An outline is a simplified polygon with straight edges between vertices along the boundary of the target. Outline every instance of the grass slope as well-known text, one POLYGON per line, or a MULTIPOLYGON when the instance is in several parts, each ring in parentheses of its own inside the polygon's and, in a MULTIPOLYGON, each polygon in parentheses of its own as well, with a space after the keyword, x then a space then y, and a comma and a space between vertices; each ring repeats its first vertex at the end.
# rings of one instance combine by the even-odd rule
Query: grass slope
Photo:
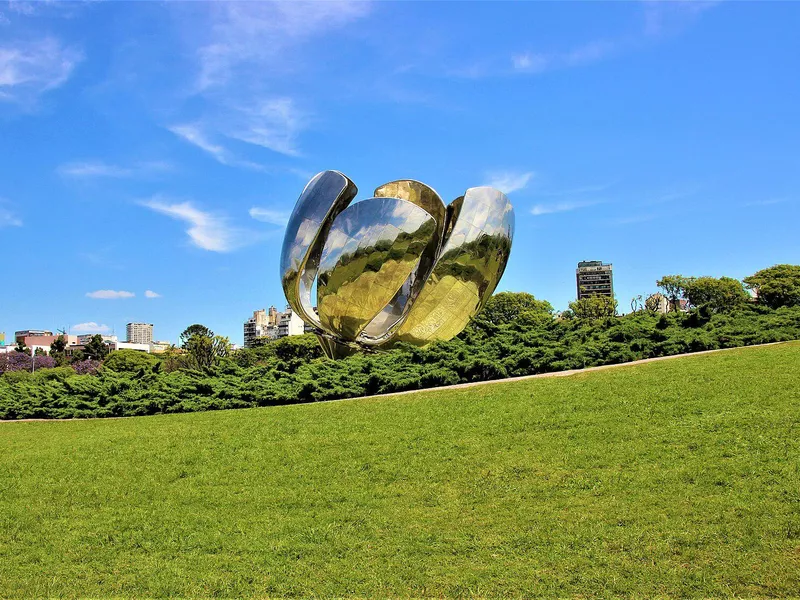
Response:
POLYGON ((378 399, 260 409, 113 420, 0 424, 0 596, 344 595, 667 595, 671 596, 798 595, 800 587, 800 343, 745 349, 579 375, 378 399))

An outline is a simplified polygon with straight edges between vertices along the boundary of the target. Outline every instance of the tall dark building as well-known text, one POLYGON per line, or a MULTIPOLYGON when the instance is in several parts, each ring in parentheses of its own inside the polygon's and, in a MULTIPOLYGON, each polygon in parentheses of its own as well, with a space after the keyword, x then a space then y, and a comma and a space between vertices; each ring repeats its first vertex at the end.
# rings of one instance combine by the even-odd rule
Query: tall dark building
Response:
POLYGON ((580 261, 576 270, 577 294, 578 299, 597 295, 613 297, 613 281, 612 264, 606 264, 601 261, 580 261))

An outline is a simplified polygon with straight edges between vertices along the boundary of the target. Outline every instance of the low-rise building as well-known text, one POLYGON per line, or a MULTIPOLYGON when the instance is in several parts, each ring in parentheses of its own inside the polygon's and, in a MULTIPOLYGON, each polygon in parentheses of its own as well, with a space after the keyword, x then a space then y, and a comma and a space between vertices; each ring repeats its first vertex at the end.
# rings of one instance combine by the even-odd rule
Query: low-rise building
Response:
POLYGON ((150 352, 155 354, 159 354, 163 353, 167 351, 172 347, 172 343, 168 341, 155 341, 150 344, 150 352))
POLYGON ((54 332, 47 330, 23 330, 15 332, 15 343, 18 343, 27 337, 35 337, 52 336, 54 332))
POLYGON ((102 340, 105 344, 110 345, 118 342, 118 337, 115 335, 91 334, 82 334, 77 336, 77 340, 79 345, 84 346, 90 342, 93 339, 95 335, 101 335, 102 340))
POLYGON ((60 334, 55 335, 51 333, 48 335, 30 335, 21 337, 17 337, 17 343, 22 342, 32 353, 40 349, 49 354, 52 345, 59 337, 63 337, 67 345, 68 352, 73 348, 79 346, 78 336, 74 335, 60 334))
POLYGON ((125 350, 131 350, 138 351, 150 354, 150 344, 139 343, 123 342, 117 342, 110 347, 111 351, 125 350))

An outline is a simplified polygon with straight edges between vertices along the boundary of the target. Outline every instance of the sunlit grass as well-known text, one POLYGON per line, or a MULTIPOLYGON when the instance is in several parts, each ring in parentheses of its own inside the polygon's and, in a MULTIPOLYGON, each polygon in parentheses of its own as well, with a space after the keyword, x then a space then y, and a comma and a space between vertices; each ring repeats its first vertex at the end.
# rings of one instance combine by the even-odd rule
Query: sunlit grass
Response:
POLYGON ((355 401, 114 420, 0 424, 0 596, 274 596, 577 595, 761 596, 800 595, 800 343, 697 356, 573 376, 355 401))

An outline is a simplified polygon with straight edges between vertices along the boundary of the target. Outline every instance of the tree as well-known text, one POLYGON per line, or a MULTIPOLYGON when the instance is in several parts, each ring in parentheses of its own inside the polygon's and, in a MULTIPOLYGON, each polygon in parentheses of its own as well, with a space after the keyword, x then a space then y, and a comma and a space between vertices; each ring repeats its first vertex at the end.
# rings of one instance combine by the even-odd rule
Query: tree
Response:
POLYGON ((186 357, 182 350, 178 348, 174 345, 170 345, 159 357, 161 364, 161 370, 166 373, 170 373, 184 368, 186 361, 186 357))
POLYGON ((53 358, 58 366, 65 364, 67 359, 66 356, 67 341, 64 335, 59 335, 51 344, 49 355, 53 358))
POLYGON ((198 333, 190 337, 186 342, 185 347, 188 353, 188 364, 196 368, 208 368, 212 366, 221 358, 229 356, 231 351, 231 345, 228 337, 218 336, 211 337, 198 333))
POLYGON ((274 339, 266 336, 260 336, 252 340, 250 344, 250 348, 260 348, 265 347, 269 345, 275 341, 274 339))
POLYGON ((200 324, 193 324, 186 328, 180 335, 181 344, 184 349, 188 349, 187 346, 188 341, 194 336, 200 336, 208 338, 210 340, 214 337, 215 333, 205 326, 200 324))
POLYGON ((64 335, 59 335, 52 343, 50 349, 51 357, 55 353, 64 353, 66 349, 67 345, 67 341, 64 335))
POLYGON ((569 308, 576 318, 593 320, 595 319, 612 317, 616 315, 617 305, 617 300, 610 296, 593 296, 585 297, 579 300, 569 303, 569 308))
POLYGON ((205 335, 194 334, 185 342, 184 347, 188 354, 188 363, 195 368, 204 368, 212 366, 215 361, 213 338, 205 335))
POLYGON ((668 308, 667 298, 662 293, 655 293, 647 297, 644 302, 645 309, 650 313, 665 312, 668 308))
POLYGON ((93 336, 85 345, 83 355, 95 360, 102 360, 109 354, 109 349, 103 340, 101 335, 98 334, 93 336))
POLYGON ((748 299, 748 295, 740 281, 736 279, 728 277, 715 278, 707 277, 692 278, 687 281, 684 292, 686 298, 693 306, 705 308, 714 312, 721 312, 735 309, 748 299))
POLYGON ((478 318, 483 321, 496 325, 510 323, 526 312, 531 311, 549 314, 553 314, 553 307, 549 302, 536 299, 533 295, 523 292, 516 293, 512 292, 502 292, 492 296, 486 303, 478 318))
POLYGON ((279 359, 288 361, 295 359, 299 359, 309 361, 319 357, 322 355, 320 346, 315 335, 309 334, 288 336, 282 338, 269 347, 279 359))
POLYGON ((685 297, 685 288, 691 279, 680 275, 666 275, 656 282, 656 285, 663 290, 669 301, 669 306, 671 310, 679 310, 679 300, 685 297))
POLYGON ((16 344, 15 349, 16 352, 27 354, 30 354, 30 351, 22 340, 18 340, 16 344))
POLYGON ((152 368, 158 361, 155 357, 145 352, 126 349, 112 352, 104 362, 104 369, 120 372, 136 373, 142 370, 146 371, 152 368))
POLYGON ((755 291, 759 302, 773 308, 777 308, 785 306, 800 306, 800 265, 779 264, 762 270, 744 279, 744 283, 751 289, 755 291))
POLYGON ((229 338, 227 337, 216 335, 213 339, 213 352, 216 358, 223 358, 228 357, 231 353, 231 344, 229 338))

